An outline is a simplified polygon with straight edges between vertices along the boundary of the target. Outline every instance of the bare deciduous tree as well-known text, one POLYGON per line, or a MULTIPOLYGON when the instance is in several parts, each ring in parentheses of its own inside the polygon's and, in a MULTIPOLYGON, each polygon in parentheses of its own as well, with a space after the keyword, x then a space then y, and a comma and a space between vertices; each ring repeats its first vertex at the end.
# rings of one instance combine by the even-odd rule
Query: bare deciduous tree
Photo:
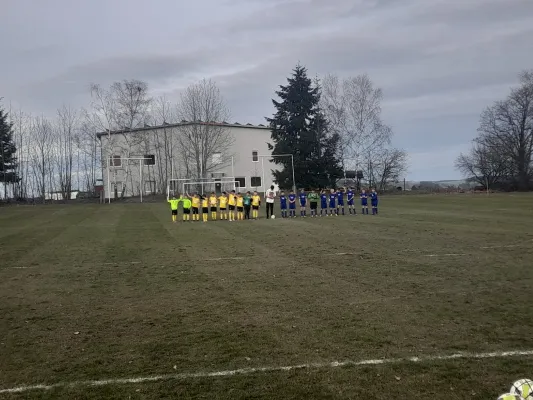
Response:
POLYGON ((93 193, 97 172, 100 166, 100 146, 96 135, 98 131, 92 123, 86 119, 80 122, 80 126, 75 137, 75 143, 77 155, 77 168, 78 186, 80 190, 83 189, 89 193, 93 193))
MULTIPOLYGON (((148 96, 148 87, 146 83, 138 80, 125 80, 120 82, 116 82, 107 90, 95 84, 91 84, 92 112, 88 113, 88 122, 99 128, 99 132, 107 132, 106 143, 102 151, 106 166, 113 152, 118 151, 125 158, 129 158, 144 147, 146 138, 143 134, 137 134, 130 132, 145 123, 151 100, 148 96), (115 140, 111 132, 116 130, 124 132, 121 136, 122 141, 115 140)), ((132 179, 129 162, 125 162, 124 166, 122 197, 126 192, 126 186, 128 181, 132 184, 132 179)), ((113 179, 116 183, 116 170, 113 170, 113 179)), ((115 197, 117 197, 117 189, 115 184, 115 197)))
POLYGON ((382 149, 389 144, 392 134, 392 129, 381 120, 381 103, 383 96, 382 90, 375 87, 367 74, 345 79, 341 82, 336 75, 327 75, 322 82, 322 89, 321 106, 330 124, 330 128, 340 136, 342 153, 339 157, 345 162, 350 159, 362 164, 374 153, 382 149))
POLYGON ((38 117, 33 120, 32 129, 32 147, 31 156, 32 169, 36 184, 37 191, 43 203, 46 199, 47 188, 50 193, 53 189, 53 173, 52 156, 54 143, 53 130, 51 123, 45 117, 38 117))
POLYGON ((473 145, 468 154, 460 154, 455 163, 455 167, 465 176, 480 184, 486 188, 502 182, 502 180, 507 178, 510 173, 510 166, 506 158, 500 153, 483 144, 478 141, 474 141, 473 145))
POLYGON ((189 86, 181 96, 177 109, 177 118, 195 123, 180 127, 178 138, 179 150, 186 169, 186 175, 198 178, 206 178, 207 174, 228 164, 231 156, 231 147, 234 141, 229 129, 219 123, 229 119, 229 111, 214 81, 204 79, 198 83, 189 86))
POLYGON ((532 186, 533 173, 533 70, 521 72, 520 77, 520 85, 512 89, 509 95, 505 100, 496 102, 482 112, 477 137, 469 154, 461 154, 456 161, 456 167, 466 176, 475 180, 483 185, 498 183, 504 180, 512 182, 521 190, 526 190, 532 186))
POLYGON ((55 130, 56 135, 55 148, 57 154, 56 158, 57 176, 59 184, 59 189, 64 200, 70 199, 72 188, 74 154, 75 138, 77 133, 79 120, 77 112, 70 107, 64 106, 57 111, 57 120, 55 130))
POLYGON ((154 131, 154 148, 157 161, 158 181, 158 191, 162 192, 165 190, 168 180, 174 178, 175 173, 179 174, 179 163, 174 163, 174 155, 177 154, 176 147, 176 139, 174 134, 176 129, 172 127, 167 127, 166 123, 174 122, 177 120, 176 113, 176 107, 164 97, 159 97, 154 100, 152 104, 152 110, 151 121, 153 125, 162 126, 162 129, 158 129, 154 131))
POLYGON ((366 175, 371 178, 371 181, 378 190, 385 190, 390 184, 397 183, 404 175, 407 171, 408 163, 408 155, 404 150, 398 149, 384 148, 375 152, 372 160, 369 164, 369 168, 366 175))

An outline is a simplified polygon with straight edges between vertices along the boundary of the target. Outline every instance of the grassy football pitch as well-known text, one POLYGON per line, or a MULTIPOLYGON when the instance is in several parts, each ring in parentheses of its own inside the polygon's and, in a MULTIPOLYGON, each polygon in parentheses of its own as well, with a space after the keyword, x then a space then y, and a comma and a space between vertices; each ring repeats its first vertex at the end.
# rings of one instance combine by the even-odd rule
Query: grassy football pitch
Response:
POLYGON ((533 196, 528 194, 466 195, 382 196, 379 216, 345 216, 311 219, 171 223, 166 203, 0 207, 0 399, 156 399, 165 398, 242 399, 495 399, 518 378, 533 378, 533 355, 499 357, 503 351, 533 350, 533 196), (495 358, 437 358, 460 353, 495 353, 495 358), (374 359, 395 359, 381 364, 339 365, 333 363, 374 359), (20 386, 40 384, 53 387, 26 390, 20 386), (126 379, 89 385, 86 381, 126 379), (430 357, 418 363, 404 359, 414 357, 430 357), (130 379, 160 376, 152 380, 130 379))

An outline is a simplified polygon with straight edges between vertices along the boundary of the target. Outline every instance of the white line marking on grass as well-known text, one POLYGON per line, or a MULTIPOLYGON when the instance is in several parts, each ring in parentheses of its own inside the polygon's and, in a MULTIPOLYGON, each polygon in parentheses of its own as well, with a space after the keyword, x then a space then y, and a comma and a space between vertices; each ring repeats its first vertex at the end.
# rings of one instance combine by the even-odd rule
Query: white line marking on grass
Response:
POLYGON ((479 248, 482 249, 491 249, 504 248, 508 248, 523 247, 523 245, 500 245, 498 246, 484 246, 479 248))
MULTIPOLYGON (((220 258, 216 258, 204 259, 204 261, 213 261, 230 260, 241 260, 246 258, 244 257, 222 257, 220 258)), ((250 258, 253 257, 252 255, 250 258)))
POLYGON ((133 264, 141 264, 141 261, 119 261, 115 262, 107 262, 103 264, 105 265, 116 265, 133 264))
POLYGON ((9 267, 7 268, 18 269, 24 269, 35 268, 31 266, 12 266, 14 267, 9 267))
POLYGON ((132 384, 170 380, 182 380, 198 378, 225 377, 229 376, 298 370, 301 369, 319 369, 334 368, 350 366, 358 366, 379 365, 401 363, 409 362, 418 363, 437 361, 461 359, 477 359, 504 358, 520 356, 533 356, 533 350, 515 350, 509 351, 482 353, 459 353, 448 355, 422 356, 417 357, 382 359, 374 359, 355 361, 350 360, 342 361, 336 361, 324 363, 309 363, 296 365, 267 367, 245 368, 241 369, 204 372, 168 374, 140 377, 75 381, 50 384, 23 385, 4 389, 0 389, 0 394, 7 393, 20 393, 35 390, 50 390, 56 388, 88 386, 103 386, 123 384, 132 384))
POLYGON ((450 253, 446 254, 427 254, 422 256, 429 257, 446 257, 451 256, 449 257, 456 256, 464 256, 467 254, 461 253, 450 253))
POLYGON ((334 253, 334 255, 340 256, 345 255, 354 255, 354 253, 347 253, 342 252, 338 253, 334 253))

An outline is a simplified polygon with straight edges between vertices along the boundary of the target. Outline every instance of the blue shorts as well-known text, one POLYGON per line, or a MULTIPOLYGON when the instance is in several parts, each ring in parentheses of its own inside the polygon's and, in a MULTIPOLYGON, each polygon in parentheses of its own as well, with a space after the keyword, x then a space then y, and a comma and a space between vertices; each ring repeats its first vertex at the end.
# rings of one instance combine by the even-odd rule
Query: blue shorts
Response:
POLYGON ((335 208, 336 206, 335 202, 330 202, 329 205, 330 208, 335 208))
POLYGON ((362 200, 361 203, 362 206, 367 206, 368 205, 367 200, 362 200))
POLYGON ((285 204, 281 204, 280 207, 281 210, 286 210, 287 209, 287 205, 285 204))
POLYGON ((321 203, 321 207, 322 209, 326 209, 327 207, 327 203, 321 203))
POLYGON ((348 199, 347 204, 350 206, 354 205, 354 200, 352 199, 350 200, 349 201, 348 199))
POLYGON ((296 204, 294 203, 290 203, 289 205, 289 209, 296 209, 296 204))
POLYGON ((378 201, 375 200, 371 202, 371 203, 373 207, 377 207, 378 205, 378 201))
POLYGON ((337 205, 338 206, 344 206, 344 201, 339 201, 337 205))
POLYGON ((306 207, 306 202, 300 202, 300 207, 306 207))

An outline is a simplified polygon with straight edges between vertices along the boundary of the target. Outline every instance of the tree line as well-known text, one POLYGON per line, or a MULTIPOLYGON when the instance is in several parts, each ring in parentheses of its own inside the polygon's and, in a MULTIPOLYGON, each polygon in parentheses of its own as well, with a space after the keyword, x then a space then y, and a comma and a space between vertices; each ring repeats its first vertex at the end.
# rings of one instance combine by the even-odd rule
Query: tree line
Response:
MULTIPOLYGON (((92 193, 103 168, 117 150, 126 158, 148 151, 154 152, 157 159, 151 179, 156 181, 154 192, 163 193, 171 176, 202 178, 226 165, 232 154, 233 138, 226 127, 208 122, 227 122, 231 114, 215 82, 205 79, 186 88, 175 103, 163 97, 150 97, 148 83, 138 80, 123 80, 106 87, 96 84, 90 84, 91 101, 87 108, 75 109, 65 105, 58 109, 54 117, 35 116, 21 111, 0 106, 0 180, 3 198, 38 198, 45 200, 52 192, 62 199, 69 199, 73 190, 92 193), (205 122, 201 124, 187 124, 177 127, 171 124, 184 121, 205 122), (163 127, 146 134, 137 128, 163 127), (97 133, 105 136, 106 141, 99 140, 97 133)), ((382 190, 399 179, 407 170, 407 154, 390 146, 392 129, 381 120, 381 103, 383 94, 366 75, 341 79, 333 75, 311 81, 304 66, 297 65, 285 86, 281 85, 273 102, 276 111, 273 116, 266 119, 271 129, 271 142, 269 146, 273 154, 294 154, 296 183, 304 187, 336 186, 338 180, 358 169, 372 185, 382 190)), ((273 173, 280 187, 292 188, 292 172, 289 158, 275 157, 271 160, 280 166, 273 173)), ((122 184, 133 186, 132 173, 127 170, 130 181, 122 184)))
POLYGON ((519 84, 511 89, 509 94, 504 100, 500 100, 485 109, 481 114, 477 137, 473 141, 471 148, 467 153, 459 155, 455 163, 456 167, 466 177, 484 188, 507 190, 533 190, 533 166, 532 162, 533 148, 533 70, 519 73, 519 84))

